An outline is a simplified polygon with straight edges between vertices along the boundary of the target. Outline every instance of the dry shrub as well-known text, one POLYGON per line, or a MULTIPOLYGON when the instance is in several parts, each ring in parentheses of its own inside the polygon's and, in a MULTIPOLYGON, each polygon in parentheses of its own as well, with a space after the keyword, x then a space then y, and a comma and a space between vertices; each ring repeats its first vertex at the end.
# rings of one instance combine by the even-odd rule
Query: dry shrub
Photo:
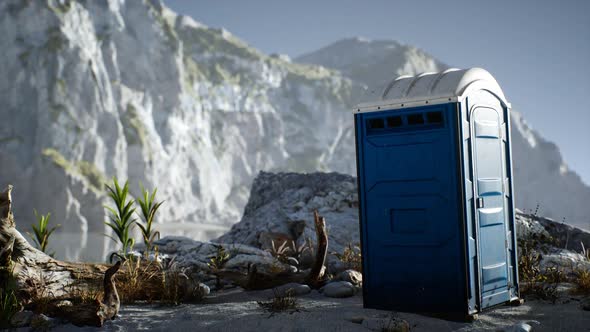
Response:
POLYGON ((333 253, 340 261, 346 264, 348 268, 355 270, 362 273, 362 256, 361 249, 359 245, 354 245, 351 243, 349 243, 344 250, 342 254, 338 253, 333 253))
POLYGON ((98 301, 102 301, 103 297, 103 289, 102 284, 99 284, 97 280, 97 282, 87 285, 78 284, 74 284, 69 287, 68 293, 71 300, 73 304, 88 304, 95 303, 98 301))
POLYGON ((123 267, 117 275, 117 288, 121 303, 130 304, 140 301, 144 301, 151 302, 157 298, 153 293, 157 290, 151 285, 158 283, 151 280, 160 277, 162 275, 157 263, 132 256, 131 256, 123 263, 123 267))
POLYGON ((576 291, 580 293, 586 294, 590 294, 590 271, 582 267, 579 267, 574 269, 573 273, 574 277, 573 276, 572 281, 576 286, 576 291))
POLYGON ((54 278, 53 274, 47 274, 40 270, 38 275, 27 275, 25 271, 25 291, 24 293, 29 295, 28 302, 31 309, 37 313, 43 313, 47 312, 49 304, 55 296, 49 289, 48 285, 52 282, 54 278))
POLYGON ((299 311, 299 306, 297 301, 293 294, 292 290, 288 290, 287 292, 283 293, 274 289, 274 296, 272 300, 267 302, 259 301, 257 302, 260 307, 265 310, 271 313, 271 315, 282 312, 288 312, 292 313, 298 311, 299 311))
POLYGON ((556 266, 547 267, 543 271, 540 267, 543 252, 546 252, 549 247, 554 244, 554 240, 545 236, 533 236, 523 239, 518 239, 519 248, 518 252, 519 256, 518 267, 519 278, 521 282, 521 294, 525 296, 530 296, 550 301, 554 304, 558 298, 557 288, 560 283, 566 281, 566 277, 563 271, 556 266))
POLYGON ((194 302, 200 301, 203 297, 202 290, 195 286, 193 290, 190 286, 199 284, 190 279, 182 268, 178 267, 177 263, 173 259, 162 262, 152 261, 141 258, 134 257, 124 261, 124 268, 117 276, 117 288, 122 303, 130 304, 140 301, 144 301, 151 303, 155 301, 163 304, 174 305, 189 301, 194 302))

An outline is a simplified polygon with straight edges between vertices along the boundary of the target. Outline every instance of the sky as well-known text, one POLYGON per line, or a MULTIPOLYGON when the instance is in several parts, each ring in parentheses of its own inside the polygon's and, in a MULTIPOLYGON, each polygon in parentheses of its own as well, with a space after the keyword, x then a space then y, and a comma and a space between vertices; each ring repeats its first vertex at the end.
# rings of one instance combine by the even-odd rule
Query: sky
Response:
POLYGON ((530 126, 548 140, 558 145, 568 166, 579 174, 586 184, 590 184, 590 58, 590 1, 582 0, 551 1, 547 0, 495 1, 468 0, 360 1, 347 0, 299 1, 265 0, 235 1, 163 0, 166 5, 180 14, 187 15, 211 27, 223 27, 252 46, 268 54, 277 53, 286 54, 293 58, 328 45, 340 39, 360 36, 369 39, 388 39, 419 47, 450 66, 459 68, 482 67, 494 75, 514 109, 522 113, 530 126))

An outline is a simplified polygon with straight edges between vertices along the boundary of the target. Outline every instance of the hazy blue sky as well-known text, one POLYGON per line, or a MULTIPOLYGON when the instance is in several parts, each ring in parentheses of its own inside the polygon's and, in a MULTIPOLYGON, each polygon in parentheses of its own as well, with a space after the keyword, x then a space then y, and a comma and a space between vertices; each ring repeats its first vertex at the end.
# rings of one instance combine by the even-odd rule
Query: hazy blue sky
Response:
POLYGON ((350 0, 318 1, 301 0, 297 1, 227 1, 223 0, 209 1, 165 0, 166 4, 175 11, 189 16, 209 26, 225 28, 251 45, 267 53, 283 53, 294 57, 325 46, 339 39, 358 36, 374 39, 392 39, 419 47, 450 66, 462 68, 478 66, 487 69, 496 77, 514 109, 523 113, 529 124, 547 139, 558 144, 569 167, 581 175, 586 183, 590 183, 590 1, 531 1, 419 1, 354 1, 350 0))

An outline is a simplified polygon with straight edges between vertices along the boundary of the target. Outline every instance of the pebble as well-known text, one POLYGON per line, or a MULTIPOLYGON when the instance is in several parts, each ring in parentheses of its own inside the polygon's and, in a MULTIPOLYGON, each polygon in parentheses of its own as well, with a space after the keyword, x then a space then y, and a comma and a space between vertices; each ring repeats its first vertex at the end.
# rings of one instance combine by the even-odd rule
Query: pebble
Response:
POLYGON ((277 287, 273 289, 273 294, 276 294, 280 296, 285 296, 289 292, 292 296, 296 296, 305 295, 311 292, 311 288, 307 285, 295 283, 287 283, 289 284, 282 285, 277 287))
POLYGON ((198 290, 202 296, 206 296, 210 294, 211 290, 209 286, 203 283, 199 283, 197 287, 198 290))
POLYGON ((52 328, 56 326, 57 324, 57 320, 49 317, 43 314, 34 314, 31 319, 30 326, 35 330, 47 330, 52 328))
POLYGON ((532 326, 524 322, 520 322, 516 324, 505 329, 504 331, 507 332, 528 332, 532 331, 532 326))

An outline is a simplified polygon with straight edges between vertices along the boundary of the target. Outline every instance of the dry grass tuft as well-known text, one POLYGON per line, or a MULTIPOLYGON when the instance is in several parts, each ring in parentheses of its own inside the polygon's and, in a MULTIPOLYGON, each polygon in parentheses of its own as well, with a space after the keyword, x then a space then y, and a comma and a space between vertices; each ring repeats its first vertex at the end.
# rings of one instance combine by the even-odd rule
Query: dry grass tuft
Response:
POLYGON ((117 288, 121 303, 128 304, 132 304, 138 301, 146 301, 151 303, 152 301, 158 299, 152 294, 153 288, 148 286, 153 283, 151 279, 161 277, 161 272, 157 263, 132 256, 130 256, 123 264, 121 271, 117 275, 117 288))
POLYGON ((276 290, 273 290, 274 294, 274 298, 268 302, 257 301, 258 305, 263 309, 271 313, 271 315, 276 313, 287 312, 293 313, 299 311, 299 307, 298 303, 296 299, 293 295, 292 291, 288 291, 284 294, 282 294, 276 290))
POLYGON ((47 274, 40 270, 38 276, 30 275, 26 275, 25 280, 25 286, 26 290, 25 293, 29 295, 28 303, 32 310, 37 313, 43 313, 47 312, 49 304, 55 296, 49 289, 48 285, 53 282, 54 276, 51 274, 47 274))
POLYGON ((574 278, 573 276, 572 281, 576 286, 576 291, 580 293, 586 294, 590 294, 590 271, 586 269, 579 267, 573 270, 574 278))
POLYGON ((357 271, 362 273, 362 255, 360 245, 354 245, 350 242, 344 250, 342 254, 338 253, 333 253, 340 261, 346 264, 349 268, 357 271))
POLYGON ((149 303, 156 302, 168 305, 177 305, 184 302, 198 302, 203 299, 204 295, 201 289, 197 287, 191 290, 192 285, 198 285, 198 283, 192 280, 186 273, 184 269, 180 268, 174 260, 168 260, 162 263, 141 258, 134 257, 125 261, 122 269, 117 276, 117 288, 122 303, 129 304, 144 301, 149 303))
POLYGON ((88 304, 95 303, 98 301, 102 301, 104 296, 102 286, 97 282, 90 285, 72 285, 69 287, 68 294, 71 300, 74 305, 79 304, 88 304))

